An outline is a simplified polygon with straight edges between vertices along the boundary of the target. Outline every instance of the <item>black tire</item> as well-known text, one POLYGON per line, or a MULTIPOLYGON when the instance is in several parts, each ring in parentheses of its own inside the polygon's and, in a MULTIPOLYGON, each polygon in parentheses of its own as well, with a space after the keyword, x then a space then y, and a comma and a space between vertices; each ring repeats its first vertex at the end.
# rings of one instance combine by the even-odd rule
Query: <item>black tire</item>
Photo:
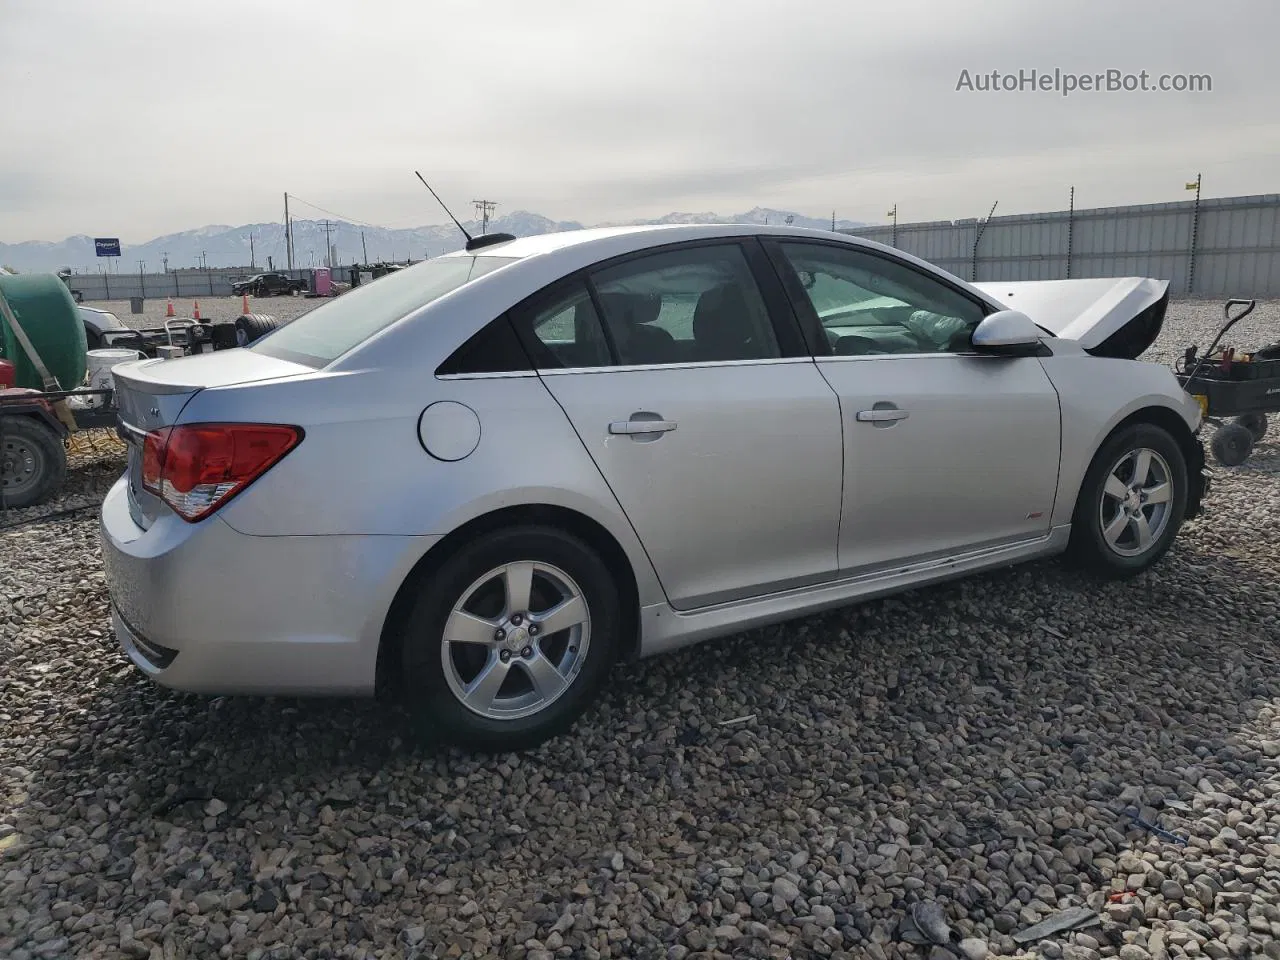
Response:
POLYGON ((1158 561, 1169 549, 1185 517, 1189 484, 1189 476, 1184 453, 1175 439, 1163 428, 1141 422, 1122 429, 1107 439, 1098 450, 1085 476, 1076 503, 1067 555, 1069 562, 1098 576, 1109 579, 1126 579, 1144 571, 1158 561), (1124 556, 1108 542, 1103 531, 1102 511, 1107 480, 1126 455, 1143 448, 1155 451, 1168 467, 1172 493, 1168 506, 1167 521, 1150 545, 1135 555, 1124 556))
MULTIPOLYGON (((595 696, 618 656, 621 619, 618 589, 604 561, 592 548, 576 537, 551 527, 528 526, 494 531, 469 542, 432 571, 407 618, 400 648, 404 696, 425 738, 485 752, 519 751, 531 748, 569 729, 595 696), (588 641, 582 664, 562 693, 535 713, 516 719, 493 719, 470 709, 455 695, 446 676, 443 645, 446 620, 477 579, 502 566, 521 562, 550 564, 567 574, 579 589, 589 617, 588 641)), ((538 642, 565 643, 563 632, 541 638, 538 642)), ((476 648, 482 661, 487 654, 482 646, 476 648)))
POLYGON ((1268 429, 1268 416, 1264 413, 1258 412, 1235 417, 1233 421, 1248 430, 1255 444, 1264 438, 1268 429))
POLYGON ((247 314, 237 318, 234 322, 236 345, 241 346, 247 346, 278 327, 279 323, 275 317, 269 315, 247 314))
POLYGON ((1211 449, 1216 460, 1224 466, 1233 467, 1243 464, 1252 452, 1254 441, 1253 435, 1247 427, 1239 423, 1234 422, 1222 425, 1214 434, 1211 440, 1211 449))
POLYGON ((63 484, 67 470, 66 451, 61 440, 45 423, 28 416, 0 417, 0 506, 11 509, 17 509, 36 505, 50 498, 63 484))

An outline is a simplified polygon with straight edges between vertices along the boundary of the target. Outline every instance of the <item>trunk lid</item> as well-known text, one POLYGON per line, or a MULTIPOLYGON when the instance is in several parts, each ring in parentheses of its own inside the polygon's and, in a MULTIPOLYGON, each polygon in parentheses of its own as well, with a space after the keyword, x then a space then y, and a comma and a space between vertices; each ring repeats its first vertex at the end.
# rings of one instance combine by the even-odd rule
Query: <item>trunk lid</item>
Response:
POLYGON ((1056 337, 1076 341, 1091 355, 1136 360, 1154 341, 1161 331, 1169 300, 1168 281, 1141 277, 1121 277, 1009 282, 989 281, 972 285, 1009 308, 1021 311, 1056 337))
POLYGON ((189 401, 199 390, 315 373, 314 368, 240 349, 235 349, 168 360, 152 359, 126 362, 111 368, 120 434, 128 446, 128 477, 130 513, 137 524, 146 530, 156 518, 169 510, 162 500, 145 490, 142 484, 142 458, 144 439, 149 431, 175 424, 189 401))

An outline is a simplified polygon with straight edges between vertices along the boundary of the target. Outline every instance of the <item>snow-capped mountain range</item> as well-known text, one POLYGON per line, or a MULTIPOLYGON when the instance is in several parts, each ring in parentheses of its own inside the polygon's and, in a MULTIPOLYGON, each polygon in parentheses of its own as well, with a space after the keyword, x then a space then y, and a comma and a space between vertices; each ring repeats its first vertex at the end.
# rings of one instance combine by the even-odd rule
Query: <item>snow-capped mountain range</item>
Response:
MULTIPOLYGON (((119 258, 97 258, 92 237, 79 235, 57 242, 31 241, 0 245, 0 267, 8 266, 22 272, 52 271, 68 267, 80 272, 97 272, 110 259, 112 271, 138 273, 140 259, 149 274, 168 269, 247 267, 252 263, 261 269, 286 267, 286 250, 282 222, 234 226, 212 225, 159 237, 141 244, 124 244, 119 258)), ((333 220, 329 221, 329 242, 336 248, 336 263, 416 260, 460 249, 464 240, 453 223, 394 230, 333 220)), ((813 218, 791 212, 756 207, 748 212, 727 217, 711 213, 672 213, 660 218, 604 224, 735 223, 784 223, 790 217, 794 226, 831 229, 831 218, 813 218)), ((572 221, 556 221, 535 213, 518 211, 489 220, 487 231, 524 236, 581 228, 585 225, 572 221)), ((326 221, 294 219, 295 267, 319 266, 325 262, 326 221)), ((866 226, 854 221, 836 220, 837 229, 866 226)), ((463 223, 473 235, 481 232, 477 220, 463 223)))

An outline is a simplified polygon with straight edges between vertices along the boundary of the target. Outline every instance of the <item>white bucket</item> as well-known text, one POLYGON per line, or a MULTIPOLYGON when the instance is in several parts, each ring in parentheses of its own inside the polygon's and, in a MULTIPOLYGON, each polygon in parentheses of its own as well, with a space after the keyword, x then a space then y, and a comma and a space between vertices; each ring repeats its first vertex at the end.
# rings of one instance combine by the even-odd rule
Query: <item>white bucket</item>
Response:
MULTIPOLYGON (((96 390, 107 390, 114 389, 114 382, 110 371, 120 363, 141 359, 142 355, 138 350, 119 348, 101 348, 87 351, 87 389, 96 390)), ((91 396, 85 398, 89 406, 99 406, 102 402, 102 396, 91 396)))

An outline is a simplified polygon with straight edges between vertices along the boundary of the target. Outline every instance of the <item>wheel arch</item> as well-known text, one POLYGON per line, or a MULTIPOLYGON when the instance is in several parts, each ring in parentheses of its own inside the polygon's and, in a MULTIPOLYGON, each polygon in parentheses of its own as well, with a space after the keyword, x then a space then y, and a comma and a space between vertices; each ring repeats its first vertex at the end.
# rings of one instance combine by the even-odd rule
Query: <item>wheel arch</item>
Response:
POLYGON ((540 525, 553 527, 577 536, 600 554, 618 586, 623 622, 622 655, 624 659, 635 659, 640 649, 639 593, 636 572, 623 547, 603 525, 582 513, 567 507, 539 503, 517 505, 496 509, 467 521, 432 546, 411 569, 397 590, 383 623, 376 662, 376 688, 380 695, 395 692, 399 679, 399 653, 403 629, 419 586, 464 543, 495 530, 516 525, 540 525))

